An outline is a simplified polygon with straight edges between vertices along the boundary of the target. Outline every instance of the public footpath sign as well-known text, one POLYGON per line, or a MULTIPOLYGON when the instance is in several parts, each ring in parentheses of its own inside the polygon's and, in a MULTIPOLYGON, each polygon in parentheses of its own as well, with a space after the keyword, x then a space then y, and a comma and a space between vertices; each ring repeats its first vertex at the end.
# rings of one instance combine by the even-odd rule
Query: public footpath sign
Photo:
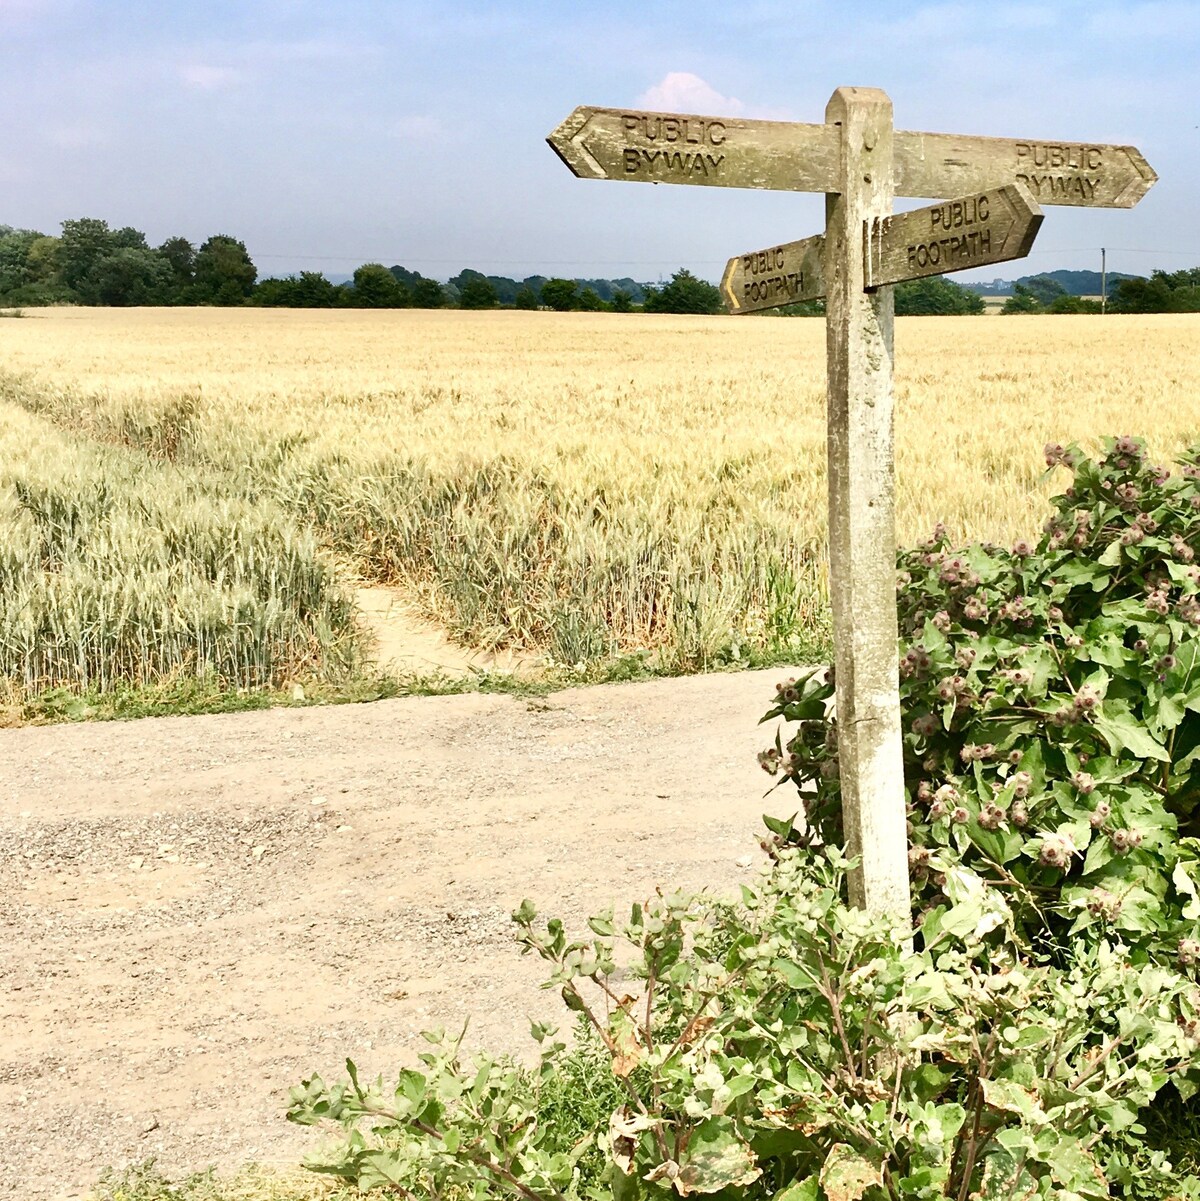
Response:
MULTIPOLYGON (((910 279, 988 265, 1027 256, 1044 217, 1025 185, 1016 183, 889 217, 873 219, 865 237, 865 283, 870 288, 910 279)), ((750 313, 825 297, 822 234, 729 259, 720 288, 732 313, 750 313)))
POLYGON ((1009 260, 1027 255, 1042 219, 1039 204, 1132 208, 1158 179, 1136 148, 1106 144, 905 132, 893 129, 891 100, 876 88, 838 88, 820 125, 578 107, 547 139, 575 176, 584 178, 816 192, 826 194, 825 233, 730 259, 721 287, 732 312, 747 313, 821 297, 826 301, 830 586, 834 623, 839 760, 847 849, 861 864, 851 881, 852 901, 867 909, 909 919, 911 910, 900 716, 895 583, 893 396, 893 285, 899 281, 1009 260), (926 208, 893 215, 894 196, 939 199, 926 208))
POLYGON ((720 287, 732 313, 749 313, 821 298, 825 295, 823 268, 824 239, 821 234, 808 238, 729 259, 720 287))
POLYGON ((865 262, 866 287, 876 287, 912 279, 1023 258, 1029 253, 1044 216, 1024 184, 1015 183, 889 217, 874 218, 866 235, 865 262))

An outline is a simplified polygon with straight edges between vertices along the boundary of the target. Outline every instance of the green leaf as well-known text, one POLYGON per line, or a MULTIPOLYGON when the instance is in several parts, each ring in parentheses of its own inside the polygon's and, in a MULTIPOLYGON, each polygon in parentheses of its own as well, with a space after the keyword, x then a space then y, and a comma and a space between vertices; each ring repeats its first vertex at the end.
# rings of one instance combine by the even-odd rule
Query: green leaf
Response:
POLYGON ((641 1181, 635 1173, 624 1173, 614 1162, 610 1168, 608 1183, 614 1201, 639 1201, 645 1195, 641 1181))
POLYGON ((1178 726, 1185 716, 1185 706, 1180 703, 1178 697, 1170 693, 1165 693, 1158 704, 1157 718, 1159 727, 1164 730, 1171 730, 1178 726))
POLYGON ((985 1101, 991 1108, 1016 1115, 1029 1123, 1039 1125, 1044 1124, 1048 1119, 1038 1100, 1037 1096, 1011 1081, 1002 1079, 982 1079, 980 1083, 985 1101))
POLYGON ((869 1188, 882 1186, 883 1180, 880 1165, 842 1142, 833 1146, 827 1156, 820 1174, 820 1185, 830 1201, 860 1201, 869 1188))
POLYGON ((774 818, 766 814, 762 815, 762 821, 769 831, 785 841, 789 839, 793 832, 798 812, 787 819, 774 818))
POLYGON ((1194 920, 1200 918, 1200 896, 1195 882, 1182 861, 1176 865, 1172 874, 1172 881, 1179 892, 1183 894, 1189 898, 1182 911, 1182 915, 1185 919, 1194 920))
POLYGON ((743 1187, 752 1183, 762 1175, 750 1146, 736 1134, 733 1124, 727 1117, 708 1118, 695 1128, 679 1161, 679 1171, 673 1182, 681 1196, 715 1193, 732 1186, 743 1187))
POLYGON ((1107 703, 1095 719, 1096 729, 1105 739, 1114 755, 1126 750, 1140 759, 1150 759, 1169 761, 1170 757, 1164 746, 1152 737, 1146 728, 1128 711, 1115 706, 1109 711, 1107 703))
POLYGON ((1092 841, 1088 848, 1085 859, 1083 871, 1085 876, 1090 876, 1092 872, 1098 870, 1113 861, 1116 857, 1111 842, 1108 838, 1099 838, 1092 841))
POLYGON ((980 1201, 1027 1201, 1038 1195, 1038 1185, 1024 1166, 1024 1156, 1019 1157, 1006 1147, 998 1146, 984 1160, 980 1189, 976 1195, 980 1201))
POLYGON ((773 1195, 772 1201, 817 1201, 819 1193, 819 1185, 816 1177, 810 1177, 806 1180, 794 1182, 773 1195))

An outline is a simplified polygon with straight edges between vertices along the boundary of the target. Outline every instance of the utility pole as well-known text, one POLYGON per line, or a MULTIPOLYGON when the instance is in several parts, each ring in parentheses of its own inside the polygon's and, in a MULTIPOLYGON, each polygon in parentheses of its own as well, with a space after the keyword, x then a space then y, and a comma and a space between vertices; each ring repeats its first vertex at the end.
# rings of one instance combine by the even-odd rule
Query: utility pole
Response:
POLYGON ((1102 316, 1106 313, 1107 296, 1106 255, 1106 248, 1101 247, 1102 261, 1101 273, 1102 279, 1101 308, 1102 316))

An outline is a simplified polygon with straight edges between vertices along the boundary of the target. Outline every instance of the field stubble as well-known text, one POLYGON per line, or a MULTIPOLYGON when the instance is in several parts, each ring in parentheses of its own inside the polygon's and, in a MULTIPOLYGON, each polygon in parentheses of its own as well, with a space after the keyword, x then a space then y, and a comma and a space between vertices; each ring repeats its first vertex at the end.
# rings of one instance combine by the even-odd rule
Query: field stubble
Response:
MULTIPOLYGON (((813 648, 825 638, 824 326, 822 321, 450 312, 288 312, 253 310, 50 310, 0 328, 0 566, 7 599, 0 611, 0 673, 25 687, 209 669, 242 685, 351 671, 359 658, 353 616, 338 576, 397 584, 467 647, 539 652, 564 665, 645 650, 670 669, 813 648), (68 575, 78 616, 66 621, 60 594, 68 575)), ((1041 445, 1125 432, 1147 435, 1153 454, 1167 458, 1200 431, 1200 321, 1190 316, 900 320, 896 332, 898 536, 908 542, 942 519, 956 538, 1010 539, 1037 531, 1045 493, 1041 445)))

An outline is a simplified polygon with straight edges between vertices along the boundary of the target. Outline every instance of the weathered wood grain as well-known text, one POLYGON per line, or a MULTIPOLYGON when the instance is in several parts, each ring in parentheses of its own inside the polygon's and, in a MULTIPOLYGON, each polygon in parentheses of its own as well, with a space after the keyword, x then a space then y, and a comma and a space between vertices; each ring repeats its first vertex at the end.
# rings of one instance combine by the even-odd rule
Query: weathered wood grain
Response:
POLYGON ((825 293, 823 273, 823 235, 815 236, 738 256, 729 260, 721 281, 721 291, 731 312, 737 314, 756 312, 821 298, 825 293))
POLYGON ((866 287, 874 287, 1022 258, 1028 254, 1044 218, 1039 207, 1023 184, 1015 183, 896 215, 871 220, 866 237, 866 287))
POLYGON ((897 131, 894 140, 897 195, 915 197, 939 197, 963 195, 1016 181, 1025 185, 1039 204, 1127 208, 1135 205, 1158 178, 1141 153, 1130 146, 897 131))
MULTIPOLYGON (((828 125, 650 112, 580 106, 546 139, 576 177, 828 193, 836 190, 837 145, 828 125)), ((1132 208, 1158 178, 1135 147, 1115 145, 896 131, 893 138, 895 194, 912 197, 953 197, 1015 182, 1024 183, 1040 204, 1132 208)))
POLYGON ((731 187, 827 192, 835 179, 837 148, 836 133, 823 125, 579 107, 546 139, 577 177, 731 187))
POLYGON ((893 288, 864 291, 863 224, 890 214, 892 205, 892 106, 885 93, 874 89, 842 88, 833 93, 825 118, 840 133, 838 188, 826 200, 825 260, 828 372, 828 455, 830 586, 834 625, 838 750, 844 825, 849 854, 861 860, 851 879, 851 900, 860 907, 912 920, 900 717, 895 572, 893 409, 893 288))

